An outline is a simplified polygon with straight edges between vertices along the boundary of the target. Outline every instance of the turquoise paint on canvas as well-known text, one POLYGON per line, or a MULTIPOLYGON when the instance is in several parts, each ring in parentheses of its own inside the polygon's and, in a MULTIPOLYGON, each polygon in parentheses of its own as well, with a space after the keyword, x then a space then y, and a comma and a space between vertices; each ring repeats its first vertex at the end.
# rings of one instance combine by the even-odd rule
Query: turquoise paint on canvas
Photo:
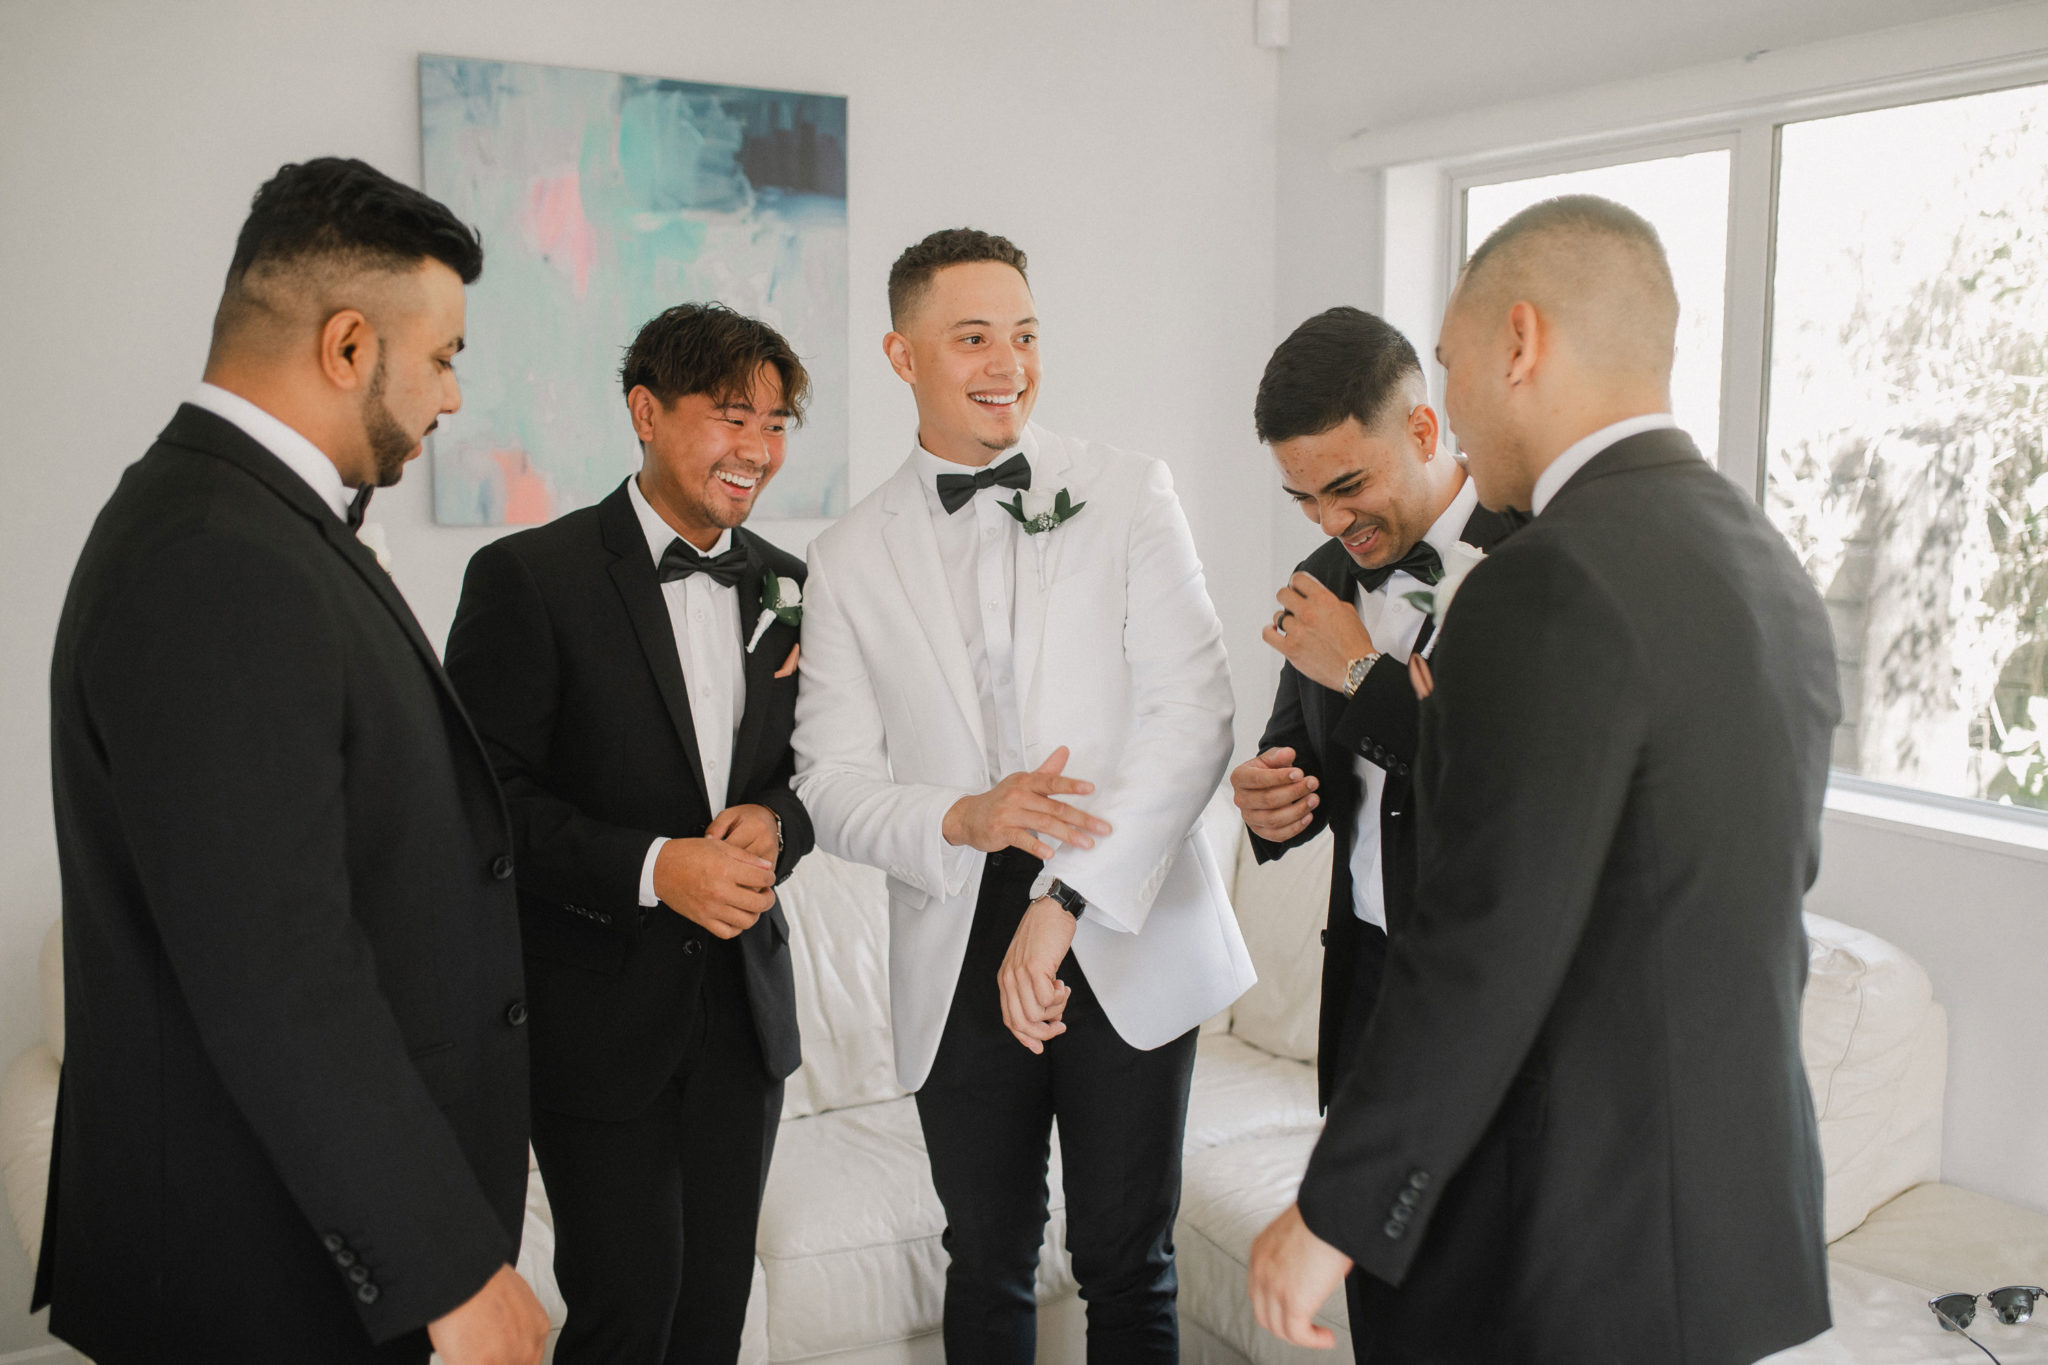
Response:
POLYGON ((458 363, 465 405, 431 437, 436 520, 443 524, 535 523, 598 500, 639 464, 639 454, 616 378, 624 349, 644 321, 676 302, 716 300, 771 323, 791 339, 814 379, 807 422, 789 438, 787 461, 756 507, 756 518, 821 518, 844 512, 848 494, 846 104, 843 97, 702 84, 556 67, 427 56, 420 65, 424 188, 481 231, 486 258, 483 276, 468 292, 467 349, 458 363))

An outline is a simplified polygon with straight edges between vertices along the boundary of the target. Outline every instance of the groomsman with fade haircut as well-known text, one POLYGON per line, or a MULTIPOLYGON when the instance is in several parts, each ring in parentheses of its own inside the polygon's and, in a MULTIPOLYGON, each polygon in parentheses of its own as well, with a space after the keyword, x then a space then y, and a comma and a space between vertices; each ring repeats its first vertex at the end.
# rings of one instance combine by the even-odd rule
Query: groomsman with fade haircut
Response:
POLYGON ((789 789, 802 563, 742 526, 784 459, 787 429, 800 419, 809 383, 802 363, 775 329, 714 303, 674 306, 643 326, 624 359, 621 388, 642 455, 640 470, 600 503, 493 543, 472 557, 449 643, 449 670, 470 706, 507 794, 522 871, 519 888, 533 1034, 533 1142, 555 1217, 557 1277, 569 1310, 556 1361, 731 1362, 737 1358, 752 1279, 754 1236, 787 1077, 800 1063, 788 926, 773 889, 812 846, 811 820, 789 789))
POLYGON ((464 345, 465 288, 483 269, 478 238, 442 205, 355 159, 285 165, 255 196, 227 273, 202 382, 120 484, 87 538, 60 620, 52 674, 54 809, 63 889, 66 1049, 33 1307, 51 1304, 51 1331, 100 1362, 426 1362, 431 1348, 449 1365, 538 1365, 550 1323, 513 1265, 525 1216, 527 1056, 510 831, 487 758, 405 599, 355 532, 372 489, 396 483, 428 432, 461 404, 452 362, 464 345))
POLYGON ((1470 258, 1450 298, 1437 351, 1447 373, 1446 408, 1485 506, 1531 510, 1535 517, 1474 570, 1444 616, 1418 743, 1418 888, 1390 944, 1382 994, 1291 1207, 1253 1245, 1250 1290, 1259 1321, 1291 1343, 1328 1344, 1311 1315, 1353 1265, 1363 1276, 1353 1330, 1371 1362, 1657 1362, 1745 1365, 1816 1335, 1829 1324, 1820 1155, 1798 1033, 1808 951, 1799 913, 1818 866, 1819 823, 1839 698, 1827 615, 1798 561, 1752 499, 1714 471, 1668 414, 1678 301, 1658 234, 1628 208, 1577 195, 1535 205, 1507 221, 1470 258))
POLYGON ((1254 977, 1218 871, 1196 826, 1228 763, 1233 705, 1220 629, 1167 468, 1157 460, 1054 434, 1028 422, 1040 385, 1039 330, 1023 252, 1001 237, 955 228, 908 248, 890 271, 888 358, 917 405, 917 440, 899 472, 812 543, 795 784, 828 851, 887 871, 891 906, 891 992, 898 1077, 915 1093, 936 1187, 947 1216, 946 1353, 955 1365, 1031 1362, 1035 1343, 1034 1274, 1047 1216, 1048 1139, 1057 1118, 1065 1173, 1067 1244, 1087 1308, 1091 1360, 1174 1361, 1178 1350, 1173 1234, 1196 1026, 1249 987, 1254 977))
POLYGON ((1397 934, 1411 907, 1415 873, 1413 782, 1419 710, 1407 663, 1432 639, 1437 619, 1424 604, 1450 567, 1454 572, 1503 540, 1523 518, 1481 508, 1476 487, 1444 446, 1416 351, 1400 332, 1373 314, 1337 306, 1302 323, 1269 359, 1254 405, 1257 436, 1270 447, 1285 494, 1330 537, 1291 576, 1263 638, 1287 660, 1258 754, 1232 771, 1232 787, 1260 862, 1272 861, 1329 829, 1335 841, 1326 930, 1318 1061, 1319 1098, 1324 1107, 1378 997, 1389 932, 1397 934))

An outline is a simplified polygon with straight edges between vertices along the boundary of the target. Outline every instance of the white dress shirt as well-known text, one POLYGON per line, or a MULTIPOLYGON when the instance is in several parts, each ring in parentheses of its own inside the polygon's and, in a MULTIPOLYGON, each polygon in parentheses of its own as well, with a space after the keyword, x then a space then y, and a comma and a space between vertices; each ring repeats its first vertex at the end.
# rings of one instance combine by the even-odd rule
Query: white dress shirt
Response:
MULTIPOLYGON (((738 591, 699 573, 660 585, 686 685, 707 795, 716 813, 727 805, 733 743, 745 705, 744 651, 740 633, 738 591)), ((656 566, 678 535, 649 504, 638 487, 637 476, 628 481, 628 496, 656 566)), ((654 887, 654 866, 666 838, 656 838, 644 858, 639 889, 641 906, 650 908, 659 902, 654 887)), ((708 558, 730 549, 734 535, 727 529, 704 555, 708 558)))
POLYGON ((231 422, 290 468, 345 522, 354 494, 348 489, 334 463, 304 435, 250 401, 223 388, 202 381, 186 401, 231 422))
MULTIPOLYGON (((1361 920, 1386 929, 1380 813, 1387 773, 1378 764, 1361 757, 1353 760, 1360 790, 1349 862, 1354 915, 1361 920)), ((1367 593, 1360 587, 1354 589, 1355 604, 1377 650, 1405 665, 1428 617, 1405 597, 1429 586, 1405 571, 1394 572, 1377 590, 1367 593)), ((1443 556, 1458 542, 1478 503, 1476 484, 1468 477, 1449 505, 1422 537, 1443 556)))
MULTIPOLYGON (((969 467, 935 456, 918 443, 913 458, 927 502, 957 621, 960 625, 982 711, 983 732, 987 739, 987 786, 1026 768, 1014 654, 1015 569, 1022 525, 1001 505, 1016 499, 1019 490, 998 486, 980 490, 956 512, 947 511, 937 491, 938 476, 970 474, 1001 464, 1020 452, 1030 459, 1029 445, 1003 452, 983 466, 969 467)), ((946 849, 944 860, 948 889, 956 893, 967 881, 979 851, 963 845, 946 849)), ((1042 872, 1030 890, 1033 898, 1043 895, 1053 878, 1042 872)))
POLYGON ((1657 413, 1628 418, 1597 430, 1569 446, 1539 475, 1532 489, 1532 515, 1539 515, 1564 484, 1593 458, 1619 441, 1644 432, 1676 427, 1675 417, 1668 413, 1657 413))

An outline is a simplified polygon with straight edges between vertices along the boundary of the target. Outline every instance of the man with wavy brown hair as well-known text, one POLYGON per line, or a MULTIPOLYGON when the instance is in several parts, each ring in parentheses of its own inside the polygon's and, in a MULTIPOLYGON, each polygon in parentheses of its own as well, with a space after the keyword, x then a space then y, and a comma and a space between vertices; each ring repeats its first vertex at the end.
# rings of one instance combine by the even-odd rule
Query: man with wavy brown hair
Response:
POLYGON ((601 503, 496 542, 471 559, 447 659, 504 785, 518 848, 533 1053, 534 1145, 555 1215, 557 1277, 569 1309, 557 1361, 730 1362, 736 1359, 752 1280, 754 1234, 786 1078, 800 1060, 787 927, 773 889, 811 845, 810 820, 788 789, 796 680, 794 611, 803 564, 742 526, 783 461, 787 430, 801 418, 809 377, 775 329, 713 303, 674 306, 643 326, 622 365, 621 388, 641 449, 640 469, 601 503))

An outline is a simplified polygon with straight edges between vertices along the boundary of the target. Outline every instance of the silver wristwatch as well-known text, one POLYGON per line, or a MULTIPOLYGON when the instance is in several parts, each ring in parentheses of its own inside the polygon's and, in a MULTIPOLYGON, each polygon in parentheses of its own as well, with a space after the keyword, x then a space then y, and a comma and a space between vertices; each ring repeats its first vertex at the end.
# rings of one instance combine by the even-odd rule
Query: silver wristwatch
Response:
POLYGON ((1372 667, 1382 657, 1380 652, 1373 652, 1350 662, 1347 667, 1344 689, 1344 695, 1349 698, 1354 696, 1372 667))

